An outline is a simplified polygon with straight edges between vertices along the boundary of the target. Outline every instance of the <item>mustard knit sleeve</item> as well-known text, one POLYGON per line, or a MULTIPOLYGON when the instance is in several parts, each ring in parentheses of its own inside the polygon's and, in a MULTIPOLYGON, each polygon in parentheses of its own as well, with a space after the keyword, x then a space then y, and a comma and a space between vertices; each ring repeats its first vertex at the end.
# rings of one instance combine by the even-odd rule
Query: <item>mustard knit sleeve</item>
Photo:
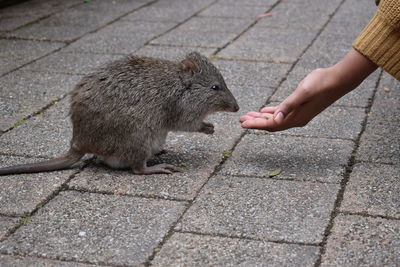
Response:
POLYGON ((400 80, 400 0, 381 0, 377 12, 353 44, 354 49, 355 49, 367 57, 376 64, 381 67, 397 79, 400 80))

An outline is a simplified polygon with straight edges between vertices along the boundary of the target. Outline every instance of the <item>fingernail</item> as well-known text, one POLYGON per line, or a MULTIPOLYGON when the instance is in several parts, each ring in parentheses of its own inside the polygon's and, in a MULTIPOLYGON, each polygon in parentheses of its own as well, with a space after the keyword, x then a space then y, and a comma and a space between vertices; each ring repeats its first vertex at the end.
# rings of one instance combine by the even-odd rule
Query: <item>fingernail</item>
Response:
POLYGON ((275 120, 276 121, 279 123, 282 122, 284 118, 284 114, 281 112, 280 112, 276 115, 275 120))

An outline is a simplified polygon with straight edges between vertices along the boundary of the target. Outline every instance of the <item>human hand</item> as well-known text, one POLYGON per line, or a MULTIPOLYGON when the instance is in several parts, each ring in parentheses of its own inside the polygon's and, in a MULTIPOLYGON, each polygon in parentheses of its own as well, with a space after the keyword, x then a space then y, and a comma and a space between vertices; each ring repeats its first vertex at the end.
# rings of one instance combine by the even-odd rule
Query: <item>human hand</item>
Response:
POLYGON ((294 127, 300 127, 304 126, 317 115, 342 96, 355 88, 371 73, 378 67, 357 51, 352 49, 340 62, 331 67, 322 69, 316 69, 306 76, 299 84, 295 91, 280 104, 276 106, 265 107, 258 112, 250 112, 240 118, 241 126, 245 128, 261 129, 271 131, 280 131, 294 127))

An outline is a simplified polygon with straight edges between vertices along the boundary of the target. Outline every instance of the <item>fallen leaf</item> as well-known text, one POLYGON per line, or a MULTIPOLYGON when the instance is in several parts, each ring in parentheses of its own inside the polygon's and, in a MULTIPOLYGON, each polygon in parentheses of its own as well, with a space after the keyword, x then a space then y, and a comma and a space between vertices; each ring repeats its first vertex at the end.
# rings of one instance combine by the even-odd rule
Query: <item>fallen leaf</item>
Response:
POLYGON ((272 171, 269 173, 268 172, 268 177, 273 177, 278 175, 283 171, 281 170, 283 169, 279 168, 277 169, 276 169, 272 171))
POLYGON ((391 91, 390 88, 386 87, 385 87, 382 89, 386 92, 390 92, 391 91))
POLYGON ((274 13, 263 13, 256 16, 257 20, 258 19, 266 17, 273 16, 276 14, 274 13))

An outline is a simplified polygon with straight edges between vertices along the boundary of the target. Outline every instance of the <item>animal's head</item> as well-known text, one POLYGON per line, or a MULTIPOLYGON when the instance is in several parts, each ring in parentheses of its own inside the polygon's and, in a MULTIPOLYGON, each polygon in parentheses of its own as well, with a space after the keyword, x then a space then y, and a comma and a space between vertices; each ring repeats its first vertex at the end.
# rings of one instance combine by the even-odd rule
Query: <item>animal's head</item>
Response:
POLYGON ((180 67, 181 77, 186 88, 182 95, 182 100, 185 105, 191 105, 191 109, 196 110, 204 114, 208 114, 221 111, 230 112, 236 112, 240 109, 236 100, 228 88, 219 70, 205 57, 196 52, 192 52, 187 54, 185 59, 180 62, 180 67))

